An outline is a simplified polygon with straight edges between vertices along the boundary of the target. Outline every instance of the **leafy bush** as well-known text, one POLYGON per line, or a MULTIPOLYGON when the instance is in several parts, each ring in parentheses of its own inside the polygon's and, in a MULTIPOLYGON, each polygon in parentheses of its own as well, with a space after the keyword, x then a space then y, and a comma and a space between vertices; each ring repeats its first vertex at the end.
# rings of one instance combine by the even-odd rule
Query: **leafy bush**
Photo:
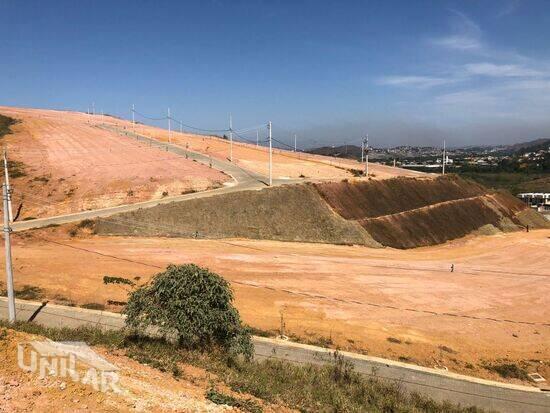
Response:
POLYGON ((509 362, 502 362, 504 363, 490 364, 486 364, 482 366, 486 369, 495 372, 504 378, 514 378, 522 380, 529 380, 527 372, 521 367, 513 363, 509 362))
POLYGON ((249 331, 242 324, 238 311, 233 305, 233 293, 228 282, 218 275, 193 264, 179 266, 169 265, 165 271, 156 275, 149 283, 131 292, 124 312, 127 316, 126 324, 139 332, 151 328, 155 329, 163 336, 177 339, 179 345, 186 348, 206 348, 219 345, 233 355, 241 354, 248 358, 252 356, 253 348, 249 331))

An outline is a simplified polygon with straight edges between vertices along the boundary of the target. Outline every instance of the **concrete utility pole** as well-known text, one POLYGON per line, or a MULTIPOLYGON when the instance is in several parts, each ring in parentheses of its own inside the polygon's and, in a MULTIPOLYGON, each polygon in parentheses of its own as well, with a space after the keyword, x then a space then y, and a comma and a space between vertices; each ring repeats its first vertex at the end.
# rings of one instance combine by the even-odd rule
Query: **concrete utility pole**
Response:
POLYGON ((9 173, 8 166, 7 153, 7 149, 4 149, 4 165, 5 181, 7 188, 9 197, 8 198, 8 214, 9 222, 13 222, 13 215, 11 197, 11 187, 9 181, 9 173))
POLYGON ((361 143, 361 163, 363 163, 364 159, 364 138, 361 143))
POLYGON ((446 157, 446 144, 444 139, 443 144, 443 152, 442 169, 442 175, 445 175, 445 171, 446 157))
POLYGON ((269 150, 269 186, 272 186, 272 124, 270 120, 268 123, 268 130, 269 150))
POLYGON ((365 174, 368 178, 369 172, 369 138, 367 133, 365 141, 365 174))
POLYGON ((92 115, 95 116, 95 102, 93 102, 92 105, 92 115))
POLYGON ((259 132, 260 131, 256 130, 256 146, 259 146, 259 132))
POLYGON ((170 144, 171 142, 171 119, 170 108, 168 108, 168 138, 170 144))
POLYGON ((230 147, 230 156, 229 158, 230 162, 233 162, 233 141, 232 122, 232 116, 233 115, 229 114, 229 129, 230 147))
POLYGON ((294 152, 297 152, 297 136, 298 135, 294 134, 294 152))
POLYGON ((136 105, 132 104, 132 121, 133 131, 135 134, 135 106, 136 105))
POLYGON ((8 204, 10 196, 6 182, 3 185, 3 198, 4 220, 4 225, 5 253, 6 257, 5 258, 7 282, 8 308, 8 319, 10 323, 14 323, 16 320, 16 316, 15 301, 13 279, 11 248, 11 241, 10 236, 11 230, 9 222, 8 204))

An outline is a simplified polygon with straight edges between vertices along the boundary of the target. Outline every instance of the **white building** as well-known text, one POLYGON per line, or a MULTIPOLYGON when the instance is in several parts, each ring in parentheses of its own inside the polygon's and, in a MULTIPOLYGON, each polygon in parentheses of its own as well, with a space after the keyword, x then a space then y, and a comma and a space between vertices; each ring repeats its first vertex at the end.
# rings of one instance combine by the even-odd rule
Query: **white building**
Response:
POLYGON ((550 193, 521 193, 516 196, 521 199, 525 201, 530 207, 535 208, 539 211, 542 212, 546 211, 550 211, 550 193))

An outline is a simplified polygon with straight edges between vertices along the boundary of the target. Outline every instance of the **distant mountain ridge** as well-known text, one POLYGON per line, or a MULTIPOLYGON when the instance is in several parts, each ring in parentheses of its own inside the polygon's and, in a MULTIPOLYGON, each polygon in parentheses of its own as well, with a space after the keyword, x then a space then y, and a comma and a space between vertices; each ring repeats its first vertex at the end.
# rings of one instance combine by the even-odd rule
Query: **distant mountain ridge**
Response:
POLYGON ((361 148, 355 145, 341 145, 339 146, 325 146, 317 148, 308 149, 306 152, 319 155, 330 156, 344 158, 349 158, 356 159, 361 157, 361 148))
MULTIPOLYGON (((506 145, 483 145, 449 148, 449 151, 457 150, 461 150, 465 152, 493 152, 497 154, 506 155, 521 154, 529 152, 534 152, 545 149, 550 149, 550 138, 540 138, 534 140, 506 145)), ((338 146, 325 146, 306 150, 306 152, 314 154, 345 158, 352 158, 356 159, 361 157, 361 147, 354 145, 340 145, 338 146)), ((400 145, 392 148, 384 148, 387 149, 411 148, 430 150, 435 148, 423 146, 410 146, 400 145)))

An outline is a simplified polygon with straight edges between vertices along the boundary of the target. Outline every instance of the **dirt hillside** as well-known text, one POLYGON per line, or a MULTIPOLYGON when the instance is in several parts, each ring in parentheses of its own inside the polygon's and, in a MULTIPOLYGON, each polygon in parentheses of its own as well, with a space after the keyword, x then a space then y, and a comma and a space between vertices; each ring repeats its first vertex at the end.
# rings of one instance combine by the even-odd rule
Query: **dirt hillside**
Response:
POLYGON ((94 390, 93 385, 74 382, 69 378, 50 375, 40 379, 39 372, 25 372, 19 368, 17 356, 18 350, 17 345, 33 340, 44 341, 44 337, 18 332, 8 329, 0 328, 0 353, 3 357, 0 372, 0 413, 31 412, 167 412, 179 411, 196 412, 237 412, 242 410, 222 405, 217 405, 205 399, 204 394, 212 379, 205 371, 189 366, 184 367, 185 378, 177 379, 168 374, 141 364, 118 352, 109 351, 100 347, 94 347, 94 351, 119 368, 119 392, 102 392, 94 390))
POLYGON ((98 221, 96 231, 101 234, 152 236, 175 236, 191 238, 236 238, 267 239, 287 241, 317 242, 339 244, 356 244, 374 246, 378 246, 357 222, 345 220, 333 212, 310 185, 289 185, 256 191, 246 191, 162 205, 153 208, 120 214, 98 221))
POLYGON ((93 117, 82 113, 74 112, 0 107, 0 112, 18 121, 11 128, 11 132, 2 138, 3 144, 7 146, 12 179, 14 211, 22 204, 20 219, 38 218, 143 201, 221 186, 225 182, 230 181, 230 177, 206 166, 119 135, 98 127, 101 116, 93 117))
POLYGON ((482 195, 486 193, 487 189, 476 183, 464 180, 452 175, 448 175, 444 177, 421 179, 397 178, 381 181, 360 181, 338 182, 316 184, 315 187, 326 202, 345 219, 358 219, 378 217, 398 213, 439 203, 482 195))
POLYGON ((491 192, 479 185, 453 176, 432 179, 398 178, 382 180, 296 185, 265 189, 260 191, 248 191, 158 206, 154 208, 116 215, 99 221, 95 227, 99 234, 147 236, 172 236, 192 238, 240 238, 378 246, 382 245, 397 248, 410 248, 438 244, 479 231, 486 234, 507 231, 523 230, 528 224, 530 228, 546 228, 550 225, 544 218, 508 193, 491 192))
POLYGON ((451 175, 434 179, 421 179, 397 178, 381 181, 326 183, 314 185, 320 194, 334 210, 346 219, 356 221, 377 241, 383 245, 398 248, 411 248, 438 244, 461 237, 483 228, 485 232, 492 232, 522 230, 527 226, 531 228, 549 228, 548 223, 542 216, 526 207, 520 200, 505 192, 490 192, 480 185, 451 175))

